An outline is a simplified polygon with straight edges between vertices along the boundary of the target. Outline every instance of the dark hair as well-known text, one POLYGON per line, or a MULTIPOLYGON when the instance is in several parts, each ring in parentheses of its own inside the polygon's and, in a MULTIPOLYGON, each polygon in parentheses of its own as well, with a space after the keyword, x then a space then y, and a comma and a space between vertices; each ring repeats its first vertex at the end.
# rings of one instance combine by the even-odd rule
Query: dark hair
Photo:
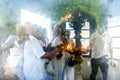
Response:
POLYGON ((61 28, 65 28, 66 30, 66 22, 62 23, 60 26, 61 28))

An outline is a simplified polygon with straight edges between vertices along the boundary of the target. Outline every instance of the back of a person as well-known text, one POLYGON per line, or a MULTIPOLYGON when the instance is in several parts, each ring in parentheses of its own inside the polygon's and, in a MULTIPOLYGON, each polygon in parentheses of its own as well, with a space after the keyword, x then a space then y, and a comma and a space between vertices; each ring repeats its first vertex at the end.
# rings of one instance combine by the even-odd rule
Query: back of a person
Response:
POLYGON ((35 46, 40 45, 39 44, 39 40, 38 40, 34 37, 31 35, 30 36, 30 40, 26 41, 25 45, 24 46, 24 72, 26 79, 27 80, 39 80, 43 79, 44 75, 43 71, 44 73, 44 66, 43 68, 44 64, 44 60, 40 59, 40 55, 43 55, 45 53, 41 51, 40 53, 40 48, 35 46), (37 42, 37 45, 36 44, 37 42))
POLYGON ((7 41, 5 42, 8 43, 6 42, 10 43, 9 42, 14 44, 14 45, 11 49, 10 47, 10 54, 7 59, 7 60, 9 64, 12 68, 18 67, 22 67, 23 59, 23 44, 18 45, 14 43, 16 42, 14 41, 18 41, 19 39, 19 37, 14 35, 10 35, 12 36, 9 36, 7 41))
POLYGON ((97 58, 101 57, 102 55, 103 57, 104 47, 104 41, 101 35, 97 33, 96 36, 96 38, 94 44, 92 48, 93 49, 92 52, 92 54, 93 52, 92 57, 97 58))
POLYGON ((90 76, 90 80, 96 80, 96 76, 98 72, 99 67, 102 73, 102 78, 103 80, 107 80, 108 70, 109 66, 108 62, 109 62, 108 56, 109 58, 109 51, 108 51, 110 48, 110 38, 108 34, 106 33, 105 24, 104 26, 102 25, 101 27, 99 26, 96 32, 95 32, 91 35, 90 42, 90 46, 92 50, 91 61, 91 65, 92 71, 90 76))
POLYGON ((27 41, 26 40, 24 47, 24 58, 25 62, 28 58, 29 61, 29 59, 33 59, 34 58, 32 49, 31 48, 31 40, 27 41), (28 53, 29 53, 29 54, 28 55, 28 53))
POLYGON ((5 64, 9 66, 10 67, 5 67, 6 73, 6 74, 10 75, 9 74, 10 71, 11 75, 13 74, 17 76, 17 78, 18 76, 20 80, 24 80, 23 69, 22 71, 23 65, 23 44, 17 44, 17 41, 21 40, 20 39, 18 36, 14 35, 10 35, 7 39, 3 45, 5 45, 2 47, 6 46, 7 47, 5 48, 10 50, 10 53, 8 57, 7 58, 7 64, 5 64))

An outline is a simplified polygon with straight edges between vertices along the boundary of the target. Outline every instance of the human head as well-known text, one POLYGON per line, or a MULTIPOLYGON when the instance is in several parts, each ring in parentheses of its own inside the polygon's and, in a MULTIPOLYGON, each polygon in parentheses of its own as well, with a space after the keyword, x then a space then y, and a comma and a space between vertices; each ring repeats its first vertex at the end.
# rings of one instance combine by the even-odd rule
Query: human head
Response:
POLYGON ((60 36, 65 33, 66 29, 66 25, 64 21, 64 24, 63 22, 61 23, 56 23, 54 27, 53 36, 54 37, 59 35, 60 36))
POLYGON ((105 26, 104 24, 99 24, 97 28, 97 32, 101 34, 105 32, 106 31, 105 26))
POLYGON ((29 33, 27 34, 32 35, 38 39, 41 39, 42 35, 42 33, 40 27, 36 26, 38 25, 34 25, 30 23, 26 25, 26 33, 29 33))
POLYGON ((35 27, 33 33, 32 31, 32 35, 38 39, 41 39, 42 35, 42 34, 41 30, 37 27, 35 27))
POLYGON ((26 34, 26 29, 24 25, 18 24, 17 23, 16 30, 16 35, 25 40, 28 39, 29 39, 28 36, 27 32, 26 34))
POLYGON ((33 30, 34 27, 33 26, 31 22, 26 22, 25 25, 26 29, 26 33, 31 34, 33 30))
POLYGON ((17 23, 16 30, 16 35, 20 37, 24 34, 25 34, 26 30, 25 31, 25 26, 18 24, 17 23))

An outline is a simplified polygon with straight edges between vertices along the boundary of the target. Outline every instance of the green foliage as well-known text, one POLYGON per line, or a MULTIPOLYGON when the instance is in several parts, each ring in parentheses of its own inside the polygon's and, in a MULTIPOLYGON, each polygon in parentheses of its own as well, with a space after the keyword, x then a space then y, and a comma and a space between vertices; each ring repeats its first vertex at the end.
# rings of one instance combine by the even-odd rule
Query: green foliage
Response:
POLYGON ((18 20, 17 21, 17 16, 14 10, 10 8, 0 5, 0 14, 1 12, 0 17, 0 27, 2 27, 6 30, 12 33, 15 33, 15 26, 18 20))
POLYGON ((54 20, 58 20, 63 16, 68 14, 72 12, 72 7, 71 9, 73 0, 68 1, 70 0, 54 0, 52 4, 50 5, 49 9, 51 13, 52 14, 50 14, 52 19, 54 20))
POLYGON ((56 21, 60 19, 60 18, 66 16, 64 15, 72 14, 72 19, 71 17, 70 23, 73 25, 69 25, 75 30, 75 35, 76 47, 77 47, 81 46, 81 42, 80 40, 82 36, 80 35, 81 31, 82 26, 83 27, 85 20, 88 20, 90 23, 90 31, 91 33, 93 29, 94 30, 97 24, 103 24, 105 21, 108 14, 108 7, 106 7, 103 3, 99 2, 102 0, 53 0, 53 2, 48 9, 49 9, 52 21, 56 21))
POLYGON ((74 13, 79 10, 80 11, 84 12, 89 18, 90 21, 91 17, 93 19, 97 22, 95 23, 103 23, 106 18, 106 17, 108 14, 108 7, 104 6, 106 5, 100 2, 102 0, 54 0, 50 7, 49 6, 49 11, 51 11, 51 18, 54 20, 59 20, 61 17, 62 16, 66 15, 70 13, 74 13))

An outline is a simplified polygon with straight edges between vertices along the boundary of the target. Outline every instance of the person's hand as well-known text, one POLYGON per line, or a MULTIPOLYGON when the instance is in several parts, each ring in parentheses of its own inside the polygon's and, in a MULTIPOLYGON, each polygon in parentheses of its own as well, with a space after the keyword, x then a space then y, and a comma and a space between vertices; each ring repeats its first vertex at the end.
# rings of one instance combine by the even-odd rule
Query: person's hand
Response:
POLYGON ((60 53, 56 55, 57 60, 60 60, 63 55, 63 53, 62 52, 58 52, 60 53))
POLYGON ((59 52, 63 51, 63 44, 59 44, 61 45, 57 45, 55 49, 56 49, 57 52, 59 52))

